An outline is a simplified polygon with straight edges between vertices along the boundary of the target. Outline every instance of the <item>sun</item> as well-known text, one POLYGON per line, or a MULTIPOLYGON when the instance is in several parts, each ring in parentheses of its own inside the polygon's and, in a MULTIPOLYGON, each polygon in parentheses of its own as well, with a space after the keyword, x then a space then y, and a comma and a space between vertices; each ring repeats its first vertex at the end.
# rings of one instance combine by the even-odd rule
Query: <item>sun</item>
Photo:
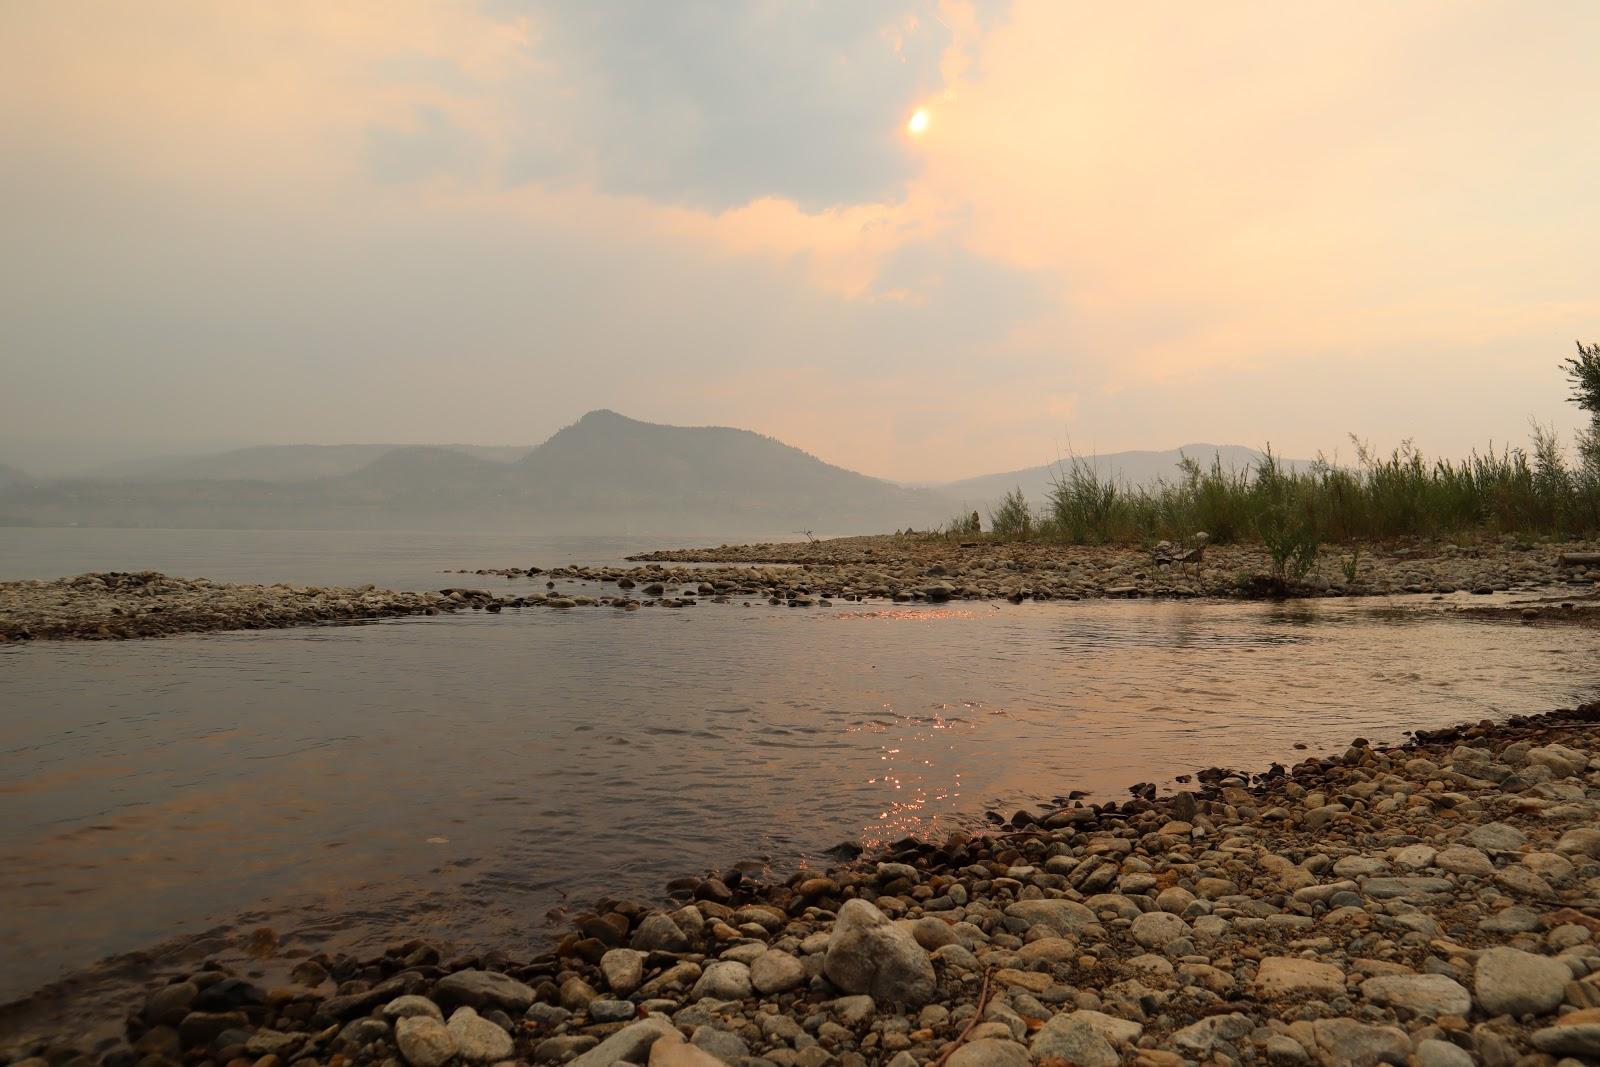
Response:
POLYGON ((907 123, 907 130, 913 135, 919 135, 925 132, 929 125, 930 117, 928 111, 924 108, 918 108, 911 116, 907 123))

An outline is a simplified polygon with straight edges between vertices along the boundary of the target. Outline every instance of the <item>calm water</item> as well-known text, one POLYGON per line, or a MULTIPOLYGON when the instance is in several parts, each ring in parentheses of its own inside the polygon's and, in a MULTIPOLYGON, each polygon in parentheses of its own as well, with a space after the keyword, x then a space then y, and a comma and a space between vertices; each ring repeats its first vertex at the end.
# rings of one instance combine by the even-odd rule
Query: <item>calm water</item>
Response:
POLYGON ((49 579, 93 571, 158 571, 186 577, 207 577, 218 581, 345 585, 371 584, 389 589, 431 589, 468 583, 481 587, 498 579, 444 574, 446 568, 550 567, 576 563, 616 564, 629 555, 656 548, 693 547, 705 544, 704 539, 539 537, 500 533, 380 532, 369 531, 179 530, 78 528, 58 529, 0 527, 0 579, 49 579))
MULTIPOLYGON (((1293 756, 1296 741, 1326 751, 1358 735, 1395 740, 1408 728, 1564 706, 1600 694, 1600 635, 1576 628, 1541 628, 1440 618, 1420 605, 1117 603, 902 608, 842 604, 829 610, 702 604, 691 609, 528 611, 110 644, 44 644, 0 650, 0 1001, 107 956, 207 933, 196 949, 225 954, 238 932, 270 924, 290 948, 369 947, 421 935, 464 949, 497 945, 530 950, 550 932, 549 910, 605 894, 659 895, 666 880, 764 856, 780 869, 808 861, 842 838, 878 841, 1086 789, 1104 796, 1220 762, 1252 768, 1293 756)), ((227 578, 435 585, 443 567, 562 562, 557 546, 496 538, 187 533, 119 550, 110 531, 50 531, 69 535, 30 557, 11 539, 0 574, 47 574, 142 565, 227 578)), ((569 559, 617 559, 633 546, 571 544, 569 559)))

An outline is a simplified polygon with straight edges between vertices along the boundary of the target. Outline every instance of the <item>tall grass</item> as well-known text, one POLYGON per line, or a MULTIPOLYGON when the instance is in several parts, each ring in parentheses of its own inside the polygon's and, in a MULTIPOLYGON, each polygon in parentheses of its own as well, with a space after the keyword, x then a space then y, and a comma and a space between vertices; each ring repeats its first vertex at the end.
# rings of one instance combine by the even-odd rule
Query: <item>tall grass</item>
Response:
POLYGON ((1029 540, 1033 531, 1033 517, 1032 512, 1019 486, 1007 493, 997 510, 991 511, 990 516, 991 531, 995 537, 1006 540, 1029 540))
POLYGON ((1092 461, 1074 456, 1061 465, 1048 501, 1031 527, 1036 536, 1079 544, 1135 542, 1185 538, 1203 530, 1216 542, 1261 541, 1295 554, 1317 544, 1485 533, 1579 538, 1600 531, 1600 463, 1585 461, 1570 467, 1554 433, 1535 425, 1531 449, 1511 448, 1475 453, 1463 461, 1429 460, 1409 442, 1382 458, 1357 440, 1357 465, 1344 467, 1321 459, 1304 469, 1289 468, 1269 450, 1262 460, 1242 470, 1225 469, 1217 457, 1207 467, 1185 456, 1175 478, 1147 486, 1132 486, 1098 470, 1092 461))

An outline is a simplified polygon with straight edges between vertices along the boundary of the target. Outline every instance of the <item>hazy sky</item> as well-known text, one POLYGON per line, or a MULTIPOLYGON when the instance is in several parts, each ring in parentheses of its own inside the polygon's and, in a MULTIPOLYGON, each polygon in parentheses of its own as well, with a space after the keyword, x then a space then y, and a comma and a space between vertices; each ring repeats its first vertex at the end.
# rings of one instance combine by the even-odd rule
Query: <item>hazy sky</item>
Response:
POLYGON ((1103 452, 1204 440, 1273 445, 1291 456, 1341 448, 1351 430, 1386 448, 1406 436, 1447 453, 1525 436, 1529 417, 1575 426, 1558 366, 1577 338, 1600 339, 1600 5, 1591 0, 1374 4, 1220 0, 1203 3, 600 0, 302 0, 6 0, 0 27, 0 437, 150 443, 412 441, 534 443, 596 406, 655 421, 748 426, 873 475, 949 479, 1048 461, 1066 446, 1103 452))

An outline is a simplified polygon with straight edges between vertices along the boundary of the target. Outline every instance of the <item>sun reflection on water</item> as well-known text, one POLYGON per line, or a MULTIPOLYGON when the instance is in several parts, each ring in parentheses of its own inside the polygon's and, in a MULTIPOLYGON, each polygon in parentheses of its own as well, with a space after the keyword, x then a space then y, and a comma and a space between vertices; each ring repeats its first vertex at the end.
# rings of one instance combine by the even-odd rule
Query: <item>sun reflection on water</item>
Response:
POLYGON ((860 620, 890 622, 930 622, 957 619, 972 619, 977 617, 975 612, 968 609, 885 609, 866 611, 846 611, 823 617, 835 620, 860 620))
POLYGON ((877 754, 882 770, 864 779, 866 784, 883 790, 883 804, 874 820, 863 828, 861 843, 868 847, 882 846, 907 836, 928 837, 936 835, 942 820, 934 813, 950 811, 962 794, 962 773, 955 768, 963 737, 976 731, 976 723, 951 711, 990 712, 975 701, 936 705, 923 714, 903 714, 886 704, 879 709, 887 718, 876 718, 846 727, 851 732, 885 735, 877 754))

